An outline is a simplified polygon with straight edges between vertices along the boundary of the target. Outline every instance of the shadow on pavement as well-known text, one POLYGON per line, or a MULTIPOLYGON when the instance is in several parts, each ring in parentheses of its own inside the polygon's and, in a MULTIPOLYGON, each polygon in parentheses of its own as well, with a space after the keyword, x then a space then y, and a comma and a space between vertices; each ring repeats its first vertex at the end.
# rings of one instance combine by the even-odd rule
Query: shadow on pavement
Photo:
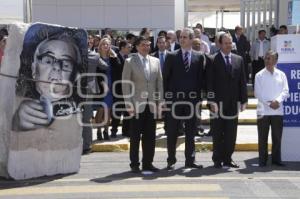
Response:
POLYGON ((73 174, 59 175, 52 176, 48 176, 36 178, 25 180, 18 180, 8 179, 1 177, 0 178, 0 190, 3 189, 19 188, 24 187, 32 186, 47 183, 60 179, 62 179, 69 176, 74 175, 74 172, 73 174))

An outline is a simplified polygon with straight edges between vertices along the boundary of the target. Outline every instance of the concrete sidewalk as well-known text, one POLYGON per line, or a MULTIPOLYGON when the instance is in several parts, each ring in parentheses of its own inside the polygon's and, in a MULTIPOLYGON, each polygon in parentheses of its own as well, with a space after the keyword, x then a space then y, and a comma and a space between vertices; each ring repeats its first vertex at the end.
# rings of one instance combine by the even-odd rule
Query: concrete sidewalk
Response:
MULTIPOLYGON (((247 109, 239 114, 239 123, 237 136, 236 147, 236 151, 258 151, 258 139, 256 122, 257 120, 256 110, 257 104, 257 99, 253 98, 249 98, 247 106, 247 109)), ((93 139, 95 140, 92 147, 92 152, 106 152, 125 151, 129 149, 129 139, 121 136, 121 128, 119 128, 118 134, 117 138, 112 139, 108 141, 96 141, 96 129, 93 130, 93 139)), ((156 151, 166 151, 166 143, 167 145, 166 135, 164 135, 163 122, 157 122, 157 130, 156 147, 156 151)), ((198 151, 203 150, 212 150, 212 138, 204 136, 204 137, 195 137, 196 144, 196 148, 198 151)), ((203 108, 201 118, 202 116, 202 123, 206 134, 209 130, 209 111, 206 106, 206 101, 204 101, 202 107, 203 108)), ((176 150, 183 151, 184 149, 184 136, 178 137, 178 149, 176 150)), ((269 136, 269 150, 271 147, 271 136, 269 136)))
MULTIPOLYGON (((236 147, 236 151, 257 151, 258 147, 258 142, 257 129, 256 125, 239 125, 238 128, 236 147)), ((112 138, 108 141, 96 141, 96 129, 93 133, 94 142, 92 148, 92 152, 108 152, 125 151, 129 149, 129 138, 125 138, 118 134, 116 138, 112 138)), ((166 135, 164 135, 163 123, 159 123, 157 126, 156 149, 156 151, 166 151, 166 143, 167 145, 166 135)), ((195 137, 196 144, 196 148, 198 151, 203 150, 212 150, 212 137, 203 136, 205 137, 195 137)), ((184 136, 180 136, 178 139, 178 146, 177 150, 182 151, 184 150, 184 136)), ((204 126, 205 132, 208 132, 210 126, 204 126)), ((271 142, 271 136, 269 136, 269 143, 271 142)), ((271 144, 269 144, 269 148, 270 150, 271 144)), ((119 133, 122 131, 119 129, 119 133)))

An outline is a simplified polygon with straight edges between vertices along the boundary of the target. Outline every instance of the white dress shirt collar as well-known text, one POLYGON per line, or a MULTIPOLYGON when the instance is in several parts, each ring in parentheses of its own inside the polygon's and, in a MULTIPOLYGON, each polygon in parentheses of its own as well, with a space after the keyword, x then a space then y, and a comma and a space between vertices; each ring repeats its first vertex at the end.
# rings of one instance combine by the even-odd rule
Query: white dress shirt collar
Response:
POLYGON ((227 55, 222 52, 222 50, 220 50, 220 51, 225 62, 226 64, 226 57, 224 56, 228 56, 229 58, 229 62, 232 63, 231 59, 232 53, 231 52, 227 55))
POLYGON ((137 53, 139 58, 140 58, 141 62, 142 63, 143 63, 143 59, 146 58, 147 61, 149 61, 149 54, 148 56, 147 54, 145 58, 144 56, 139 53, 137 53))

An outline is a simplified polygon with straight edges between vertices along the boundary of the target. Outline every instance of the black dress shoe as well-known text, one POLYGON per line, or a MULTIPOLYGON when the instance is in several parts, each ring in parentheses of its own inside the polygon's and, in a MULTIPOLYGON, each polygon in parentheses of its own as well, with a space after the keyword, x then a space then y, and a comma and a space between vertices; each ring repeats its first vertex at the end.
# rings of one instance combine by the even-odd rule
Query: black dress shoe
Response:
POLYGON ((168 162, 167 169, 168 170, 174 170, 175 168, 175 164, 169 163, 168 162))
POLYGON ((103 131, 104 139, 105 140, 110 140, 109 136, 107 131, 103 131))
POLYGON ((259 167, 266 167, 267 165, 267 163, 265 162, 259 162, 259 167))
POLYGON ((224 163, 223 166, 226 167, 235 168, 239 168, 239 164, 238 166, 234 161, 229 162, 231 163, 224 163))
POLYGON ((101 130, 98 129, 97 132, 97 139, 98 141, 103 140, 102 134, 101 130))
POLYGON ((142 167, 144 171, 148 171, 157 172, 159 171, 159 169, 152 165, 147 165, 149 166, 144 166, 142 167))
POLYGON ((124 134, 122 133, 123 138, 124 137, 128 137, 129 139, 130 135, 129 134, 125 134, 124 132, 124 134))
POLYGON ((111 132, 111 138, 116 138, 117 137, 117 133, 115 132, 111 132))
POLYGON ((222 166, 221 162, 214 162, 214 168, 222 168, 222 166))
POLYGON ((272 166, 273 165, 281 167, 284 167, 286 165, 281 162, 272 162, 272 166))
POLYGON ((82 154, 82 155, 86 155, 90 154, 92 150, 90 149, 92 148, 87 148, 89 149, 83 149, 82 154))
POLYGON ((193 163, 191 164, 185 164, 185 168, 192 168, 201 169, 204 167, 202 165, 198 165, 198 164, 193 163))
POLYGON ((138 166, 135 166, 131 167, 131 172, 134 173, 140 173, 141 171, 139 167, 138 166))

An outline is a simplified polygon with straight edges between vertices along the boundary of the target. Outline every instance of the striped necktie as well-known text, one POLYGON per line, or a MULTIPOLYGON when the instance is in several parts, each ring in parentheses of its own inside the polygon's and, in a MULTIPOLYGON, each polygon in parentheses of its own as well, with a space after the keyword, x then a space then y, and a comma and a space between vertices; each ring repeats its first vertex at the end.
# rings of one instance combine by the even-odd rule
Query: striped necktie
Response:
POLYGON ((188 72, 190 70, 189 59, 189 51, 186 51, 184 54, 184 61, 183 59, 185 71, 188 72))

